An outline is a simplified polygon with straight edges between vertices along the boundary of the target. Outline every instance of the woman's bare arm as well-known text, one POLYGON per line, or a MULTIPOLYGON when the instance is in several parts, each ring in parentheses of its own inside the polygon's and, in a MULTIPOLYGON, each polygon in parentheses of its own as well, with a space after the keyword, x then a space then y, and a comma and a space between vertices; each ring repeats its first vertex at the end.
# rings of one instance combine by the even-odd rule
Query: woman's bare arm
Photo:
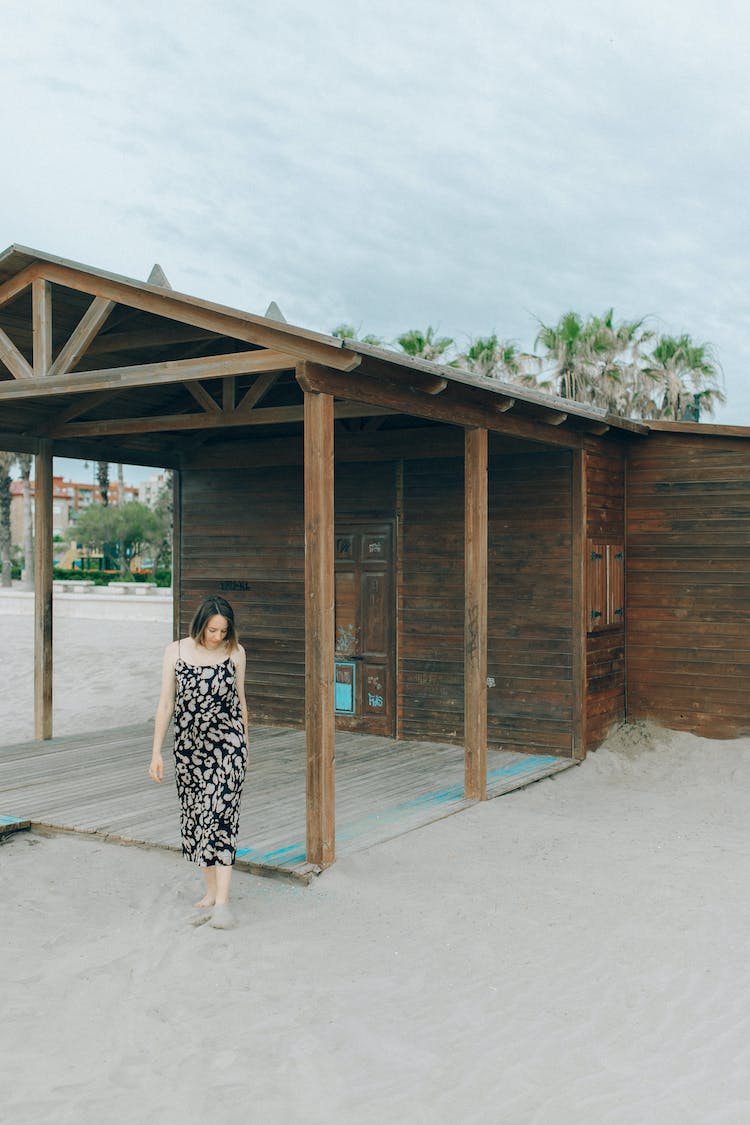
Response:
POLYGON ((174 709, 175 693, 175 666, 177 655, 177 643, 173 642, 166 648, 162 664, 162 681, 161 692, 155 718, 152 758, 149 768, 149 774, 152 779, 160 784, 163 780, 163 760, 161 750, 174 709))
POLYGON ((249 731, 248 710, 245 692, 245 682, 246 656, 244 648, 240 645, 238 645, 232 656, 236 671, 236 678, 238 695, 245 733, 246 749, 246 764, 249 764, 249 731))

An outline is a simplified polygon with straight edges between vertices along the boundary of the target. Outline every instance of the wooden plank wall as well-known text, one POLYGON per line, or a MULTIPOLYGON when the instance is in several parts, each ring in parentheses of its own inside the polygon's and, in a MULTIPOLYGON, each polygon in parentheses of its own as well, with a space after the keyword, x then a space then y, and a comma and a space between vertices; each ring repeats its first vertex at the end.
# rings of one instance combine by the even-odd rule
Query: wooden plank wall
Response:
MULTIPOLYGON (((247 686, 250 711, 255 722, 299 727, 304 725, 305 639, 303 476, 301 465, 276 468, 182 471, 180 625, 185 636, 196 605, 206 596, 220 592, 234 606, 240 628, 249 640, 247 686)), ((396 467, 393 462, 369 465, 357 463, 336 467, 336 519, 394 516, 396 467)))
POLYGON ((726 437, 653 432, 645 442, 633 444, 628 459, 627 515, 627 558, 628 718, 650 718, 674 729, 688 730, 707 737, 730 738, 750 734, 750 630, 747 625, 750 595, 750 442, 726 437))
POLYGON ((196 605, 205 597, 218 592, 227 598, 235 609, 241 638, 248 640, 247 692, 254 722, 296 726, 304 726, 305 640, 303 477, 301 465, 276 468, 182 472, 180 631, 185 636, 196 605))
MULTIPOLYGON (((489 483, 489 621, 488 676, 495 684, 488 691, 488 745, 569 755, 571 751, 572 697, 572 624, 570 454, 558 453, 490 457, 489 483)), ((399 657, 399 720, 402 737, 460 740, 463 734, 463 468, 461 460, 404 462, 400 581, 398 599, 401 626, 399 657)))
POLYGON ((573 617, 571 496, 571 453, 562 451, 491 458, 489 497, 489 618, 488 677, 495 682, 488 690, 488 745, 569 756, 572 752, 573 662, 573 617))
MULTIPOLYGON (((592 749, 601 744, 610 728, 625 719, 625 622, 620 626, 587 633, 586 652, 587 686, 586 699, 586 749, 592 749)), ((622 446, 589 438, 585 447, 587 490, 586 540, 595 542, 624 544, 625 536, 625 452, 622 446)))
POLYGON ((460 741, 463 736, 464 608, 464 535, 463 512, 464 469, 462 457, 442 460, 406 461, 403 467, 403 493, 400 526, 400 555, 397 576, 397 618, 400 625, 397 672, 397 725, 400 737, 418 739, 428 732, 435 740, 460 741))
MULTIPOLYGON (((572 622, 570 453, 557 452, 491 457, 489 480, 489 631, 488 676, 495 680, 488 693, 488 745, 569 755, 571 751, 572 691, 572 622)), ((248 644, 248 697, 254 722, 301 727, 304 723, 304 568, 302 470, 296 465, 270 469, 182 470, 181 632, 185 634, 195 605, 205 596, 219 591, 233 603, 248 644)), ((336 521, 395 518, 397 522, 396 600, 399 626, 397 644, 397 731, 399 738, 456 741, 463 737, 464 582, 463 545, 463 462, 461 458, 338 464, 336 468, 336 521)))

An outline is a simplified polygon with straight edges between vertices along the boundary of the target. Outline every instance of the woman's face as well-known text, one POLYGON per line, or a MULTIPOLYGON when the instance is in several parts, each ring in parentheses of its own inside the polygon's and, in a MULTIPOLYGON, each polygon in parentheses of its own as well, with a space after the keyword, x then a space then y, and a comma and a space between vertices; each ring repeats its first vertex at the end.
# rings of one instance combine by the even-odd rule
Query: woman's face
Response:
POLYGON ((218 648, 225 642, 228 630, 228 621, 223 615, 215 614, 209 618, 206 624, 203 636, 203 647, 210 649, 214 649, 218 648))

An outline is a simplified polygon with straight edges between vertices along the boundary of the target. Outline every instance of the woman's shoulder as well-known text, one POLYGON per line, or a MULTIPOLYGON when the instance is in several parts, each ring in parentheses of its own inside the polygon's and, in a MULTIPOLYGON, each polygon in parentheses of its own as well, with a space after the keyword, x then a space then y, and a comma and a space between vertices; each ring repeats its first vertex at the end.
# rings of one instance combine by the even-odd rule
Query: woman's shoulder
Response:
POLYGON ((230 656, 232 660, 235 664, 245 661, 246 657, 245 649, 241 644, 237 643, 231 651, 230 656))
POLYGON ((165 659, 173 662, 177 660, 181 653, 181 649, 185 649, 185 648, 190 638, 183 638, 171 642, 165 647, 164 656, 165 659))

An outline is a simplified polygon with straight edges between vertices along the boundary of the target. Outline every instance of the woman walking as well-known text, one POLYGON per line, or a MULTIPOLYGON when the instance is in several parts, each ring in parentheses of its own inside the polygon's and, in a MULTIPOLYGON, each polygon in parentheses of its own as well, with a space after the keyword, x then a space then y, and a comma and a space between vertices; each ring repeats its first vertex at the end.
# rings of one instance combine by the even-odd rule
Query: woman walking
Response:
POLYGON ((195 918, 195 925, 208 921, 216 928, 230 928, 234 922, 228 905, 232 868, 236 855, 241 792, 248 760, 248 719, 244 688, 246 656, 236 634, 233 607, 222 597, 209 597, 200 604, 190 625, 189 636, 166 646, 162 668, 162 688, 156 715, 152 757, 148 773, 159 784, 163 779, 162 747, 170 721, 174 713, 175 738, 174 742, 175 774, 180 806, 180 817, 183 855, 203 869, 207 892, 195 905, 203 912, 195 918))

